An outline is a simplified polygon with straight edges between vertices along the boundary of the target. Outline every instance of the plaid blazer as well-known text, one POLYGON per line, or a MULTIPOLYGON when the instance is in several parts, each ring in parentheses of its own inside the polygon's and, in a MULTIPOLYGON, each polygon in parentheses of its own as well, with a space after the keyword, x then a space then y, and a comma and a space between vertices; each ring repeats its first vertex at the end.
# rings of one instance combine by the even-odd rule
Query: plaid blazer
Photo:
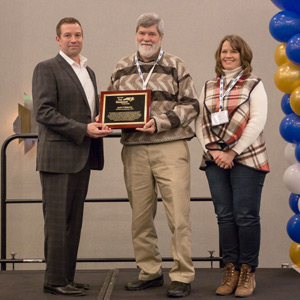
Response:
MULTIPOLYGON (((103 168, 103 143, 102 139, 92 139, 86 136, 86 128, 88 123, 92 122, 88 101, 83 88, 77 76, 72 68, 59 53, 56 57, 39 63, 34 70, 32 84, 32 91, 34 112, 36 120, 39 124, 38 137, 39 139, 37 151, 37 170, 41 171, 57 173, 76 173, 83 169, 90 159, 90 168, 99 170, 103 168)), ((87 69, 95 89, 95 109, 98 114, 99 104, 95 74, 88 66, 87 69)))

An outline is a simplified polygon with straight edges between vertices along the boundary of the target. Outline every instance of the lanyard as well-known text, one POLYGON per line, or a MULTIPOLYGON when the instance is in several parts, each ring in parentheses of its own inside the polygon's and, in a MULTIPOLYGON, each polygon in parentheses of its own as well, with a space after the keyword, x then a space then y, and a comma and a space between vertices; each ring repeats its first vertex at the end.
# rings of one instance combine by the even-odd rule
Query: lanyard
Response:
POLYGON ((143 84, 143 90, 146 90, 147 85, 149 80, 156 65, 159 61, 161 58, 163 54, 163 50, 161 49, 158 57, 155 63, 149 73, 145 81, 144 80, 142 74, 142 73, 139 62, 138 63, 137 52, 135 54, 135 60, 138 71, 139 74, 142 80, 143 84))
POLYGON ((238 76, 237 76, 229 87, 225 92, 223 95, 223 84, 224 84, 223 80, 223 76, 221 76, 220 85, 220 93, 219 97, 220 99, 220 103, 219 107, 221 111, 223 107, 223 101, 224 97, 228 94, 235 85, 236 83, 242 75, 243 71, 241 71, 238 76))

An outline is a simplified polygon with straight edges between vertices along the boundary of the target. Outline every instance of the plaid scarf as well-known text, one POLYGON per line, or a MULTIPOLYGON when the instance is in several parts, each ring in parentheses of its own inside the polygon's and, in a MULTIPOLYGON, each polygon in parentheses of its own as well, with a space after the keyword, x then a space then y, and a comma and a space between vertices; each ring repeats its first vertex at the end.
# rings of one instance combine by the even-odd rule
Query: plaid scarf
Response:
MULTIPOLYGON (((211 119, 211 114, 219 111, 219 107, 220 101, 219 97, 220 87, 220 78, 219 76, 215 79, 207 81, 205 85, 205 95, 203 117, 203 131, 205 146, 208 150, 216 149, 225 151, 234 147, 241 136, 250 116, 250 107, 249 98, 252 91, 260 81, 260 79, 251 74, 249 77, 243 76, 239 79, 234 87, 224 99, 223 108, 228 111, 229 121, 228 123, 215 126, 212 126, 211 119)), ((235 161, 253 168, 262 170, 269 171, 269 167, 268 162, 263 132, 261 133, 254 143, 247 148, 239 155, 235 156, 235 161)), ((212 160, 211 156, 207 154, 205 157, 206 160, 212 160)), ((225 85, 225 90, 229 87, 232 81, 231 81, 225 85)))

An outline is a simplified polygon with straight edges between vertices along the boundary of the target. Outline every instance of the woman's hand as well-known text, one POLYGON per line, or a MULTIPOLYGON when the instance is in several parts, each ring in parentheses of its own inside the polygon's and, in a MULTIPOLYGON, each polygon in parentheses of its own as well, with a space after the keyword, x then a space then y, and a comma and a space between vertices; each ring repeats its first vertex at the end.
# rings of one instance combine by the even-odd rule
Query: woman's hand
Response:
POLYGON ((223 152, 225 151, 211 151, 209 152, 212 156, 213 157, 216 164, 221 168, 227 169, 229 168, 231 169, 234 165, 233 159, 234 159, 237 154, 235 151, 230 149, 230 150, 223 152))

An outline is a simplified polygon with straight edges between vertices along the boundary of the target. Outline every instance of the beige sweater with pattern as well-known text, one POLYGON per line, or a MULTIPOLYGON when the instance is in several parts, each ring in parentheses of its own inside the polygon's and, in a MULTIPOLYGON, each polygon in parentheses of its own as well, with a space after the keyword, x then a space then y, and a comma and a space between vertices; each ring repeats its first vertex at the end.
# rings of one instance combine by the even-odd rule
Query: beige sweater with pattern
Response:
MULTIPOLYGON (((181 59, 168 53, 164 52, 162 57, 155 67, 146 88, 151 90, 151 96, 150 117, 155 120, 157 131, 152 135, 148 133, 128 129, 122 131, 121 143, 125 145, 146 144, 150 144, 189 139, 193 138, 194 134, 192 129, 189 125, 199 113, 199 106, 196 92, 193 81, 186 67, 181 59)), ((111 82, 107 90, 142 90, 142 82, 135 63, 134 54, 123 58, 118 63, 111 77, 111 82)), ((139 61, 144 80, 148 75, 156 61, 149 62, 139 61)))

